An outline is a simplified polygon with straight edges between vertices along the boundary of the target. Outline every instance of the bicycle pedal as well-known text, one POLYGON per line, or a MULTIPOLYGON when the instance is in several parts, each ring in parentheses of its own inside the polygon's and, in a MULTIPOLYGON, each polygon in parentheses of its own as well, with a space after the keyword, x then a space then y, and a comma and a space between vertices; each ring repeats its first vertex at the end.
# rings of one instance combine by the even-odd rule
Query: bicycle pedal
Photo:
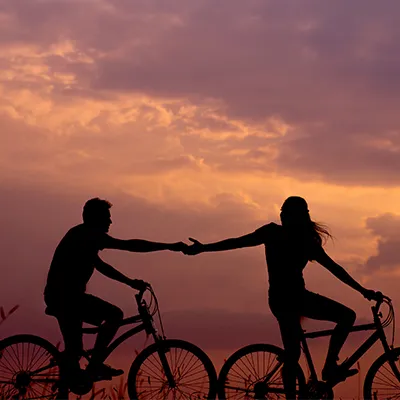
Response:
POLYGON ((329 378, 324 382, 326 382, 332 386, 337 384, 338 383, 343 382, 349 378, 355 375, 359 372, 357 369, 345 369, 342 371, 338 371, 338 373, 329 378))
POLYGON ((113 379, 113 375, 111 374, 105 374, 97 373, 94 371, 89 371, 91 372, 86 372, 88 373, 88 377, 92 382, 105 381, 109 381, 113 379))

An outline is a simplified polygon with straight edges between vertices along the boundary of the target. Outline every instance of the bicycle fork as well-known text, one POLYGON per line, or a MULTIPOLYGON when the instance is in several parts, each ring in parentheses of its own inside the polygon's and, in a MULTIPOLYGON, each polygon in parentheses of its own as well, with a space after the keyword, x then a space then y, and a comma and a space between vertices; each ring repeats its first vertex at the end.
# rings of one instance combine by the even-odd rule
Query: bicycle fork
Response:
POLYGON ((174 388, 176 387, 176 383, 174 377, 167 359, 166 354, 169 350, 168 346, 166 346, 161 340, 160 345, 161 348, 158 350, 158 354, 166 377, 168 382, 169 388, 174 388))
POLYGON ((393 350, 389 345, 387 342, 385 334, 381 325, 377 330, 385 353, 388 354, 388 362, 391 368, 393 373, 399 382, 400 382, 400 372, 396 364, 396 362, 399 358, 394 354, 393 350))

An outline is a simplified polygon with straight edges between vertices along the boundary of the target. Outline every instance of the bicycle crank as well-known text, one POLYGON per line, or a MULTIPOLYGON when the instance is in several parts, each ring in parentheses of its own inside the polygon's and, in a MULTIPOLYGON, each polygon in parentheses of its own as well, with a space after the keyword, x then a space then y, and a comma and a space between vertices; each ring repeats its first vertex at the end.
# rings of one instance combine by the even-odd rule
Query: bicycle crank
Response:
POLYGON ((307 391, 308 399, 319 400, 333 400, 334 397, 333 390, 326 382, 320 381, 314 381, 312 382, 308 382, 306 387, 307 391))
POLYGON ((260 400, 267 399, 268 389, 268 385, 262 381, 260 382, 255 383, 254 388, 254 399, 260 400))

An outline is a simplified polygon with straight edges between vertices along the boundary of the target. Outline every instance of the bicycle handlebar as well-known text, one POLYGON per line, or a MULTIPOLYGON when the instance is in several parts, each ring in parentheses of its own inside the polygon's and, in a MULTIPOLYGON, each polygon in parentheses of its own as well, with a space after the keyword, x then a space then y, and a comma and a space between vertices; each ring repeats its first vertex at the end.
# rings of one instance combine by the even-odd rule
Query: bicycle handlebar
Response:
POLYGON ((375 305, 371 307, 372 312, 374 316, 374 318, 377 318, 382 319, 382 313, 379 311, 382 304, 385 303, 388 305, 389 309, 387 316, 385 317, 381 323, 383 327, 385 327, 389 325, 393 322, 393 328, 394 326, 394 317, 395 319, 394 309, 390 298, 389 297, 384 295, 380 292, 376 292, 376 297, 374 300, 376 301, 375 305))
POLYGON ((164 330, 161 318, 157 297, 156 296, 151 285, 147 284, 144 288, 139 291, 135 296, 138 307, 139 313, 142 316, 143 308, 147 309, 145 310, 146 315, 152 317, 158 314, 158 318, 162 335, 165 338, 164 330), (148 303, 143 300, 143 296, 146 291, 150 291, 150 302, 148 303))
POLYGON ((135 296, 136 300, 139 306, 141 303, 141 301, 145 292, 148 290, 152 291, 151 285, 149 285, 140 290, 139 291, 135 296))
POLYGON ((376 306, 375 304, 376 311, 380 308, 381 304, 386 301, 386 302, 391 303, 391 299, 387 296, 383 295, 379 290, 376 294, 378 298, 373 300, 377 301, 376 302, 376 306))

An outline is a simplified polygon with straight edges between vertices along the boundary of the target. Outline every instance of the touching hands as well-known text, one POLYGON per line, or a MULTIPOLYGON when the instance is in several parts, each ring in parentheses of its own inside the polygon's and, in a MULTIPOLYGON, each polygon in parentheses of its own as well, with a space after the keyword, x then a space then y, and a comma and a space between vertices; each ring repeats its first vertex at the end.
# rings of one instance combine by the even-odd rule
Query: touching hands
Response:
POLYGON ((191 238, 188 239, 192 242, 193 242, 193 244, 189 246, 187 245, 185 249, 183 251, 184 254, 189 255, 196 255, 204 251, 204 247, 206 247, 200 242, 195 239, 191 238))
POLYGON ((188 247, 188 245, 186 243, 182 242, 178 242, 171 244, 169 250, 171 251, 180 252, 184 252, 188 247))

